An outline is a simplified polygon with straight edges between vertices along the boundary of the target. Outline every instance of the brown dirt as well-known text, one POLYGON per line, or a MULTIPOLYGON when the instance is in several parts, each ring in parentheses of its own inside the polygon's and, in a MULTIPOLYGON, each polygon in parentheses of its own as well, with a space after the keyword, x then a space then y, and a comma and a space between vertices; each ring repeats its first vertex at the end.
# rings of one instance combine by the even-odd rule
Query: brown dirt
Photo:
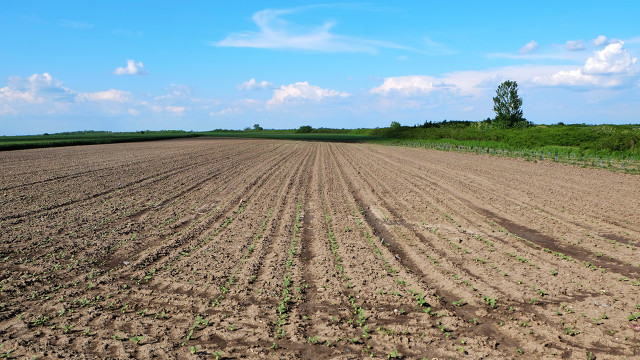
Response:
POLYGON ((590 352, 599 359, 640 356, 640 339, 629 316, 640 312, 640 177, 566 165, 429 150, 360 144, 224 139, 191 139, 151 142, 0 152, 0 324, 1 354, 26 358, 217 358, 334 358, 338 359, 387 358, 396 354, 405 358, 586 358, 590 352), (486 304, 495 298, 495 309, 486 304))

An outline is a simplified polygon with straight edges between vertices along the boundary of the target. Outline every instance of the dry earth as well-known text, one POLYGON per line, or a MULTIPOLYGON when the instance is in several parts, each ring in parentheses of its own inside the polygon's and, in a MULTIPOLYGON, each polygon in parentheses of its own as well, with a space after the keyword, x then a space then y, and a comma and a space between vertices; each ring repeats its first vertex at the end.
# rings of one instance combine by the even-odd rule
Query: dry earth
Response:
POLYGON ((262 140, 193 139, 183 140, 12 151, 0 153, 0 329, 1 353, 17 358, 240 358, 433 358, 589 358, 637 358, 640 354, 640 332, 636 332, 640 315, 640 176, 514 159, 374 145, 262 140))

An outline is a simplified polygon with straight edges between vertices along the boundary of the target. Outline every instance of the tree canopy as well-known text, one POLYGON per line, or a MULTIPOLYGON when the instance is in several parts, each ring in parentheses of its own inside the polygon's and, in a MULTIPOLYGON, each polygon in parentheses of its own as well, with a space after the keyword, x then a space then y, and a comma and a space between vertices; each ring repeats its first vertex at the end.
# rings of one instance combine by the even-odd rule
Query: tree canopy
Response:
POLYGON ((493 97, 494 105, 493 109, 496 113, 496 116, 492 123, 499 128, 525 127, 529 125, 529 124, 523 116, 522 106, 523 102, 522 98, 518 96, 518 86, 516 81, 507 80, 499 85, 496 91, 496 96, 493 97))

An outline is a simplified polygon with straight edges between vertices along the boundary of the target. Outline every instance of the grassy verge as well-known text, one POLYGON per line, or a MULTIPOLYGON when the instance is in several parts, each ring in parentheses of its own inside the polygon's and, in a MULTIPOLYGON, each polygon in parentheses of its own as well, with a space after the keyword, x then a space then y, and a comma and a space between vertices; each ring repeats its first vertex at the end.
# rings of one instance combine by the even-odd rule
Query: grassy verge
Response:
POLYGON ((429 148, 448 151, 456 151, 522 158, 533 161, 551 161, 567 163, 575 165, 609 168, 615 170, 622 170, 629 173, 640 173, 640 125, 539 125, 521 129, 497 129, 484 122, 453 121, 455 122, 427 123, 420 126, 377 129, 375 133, 382 135, 384 139, 376 142, 380 144, 429 148))

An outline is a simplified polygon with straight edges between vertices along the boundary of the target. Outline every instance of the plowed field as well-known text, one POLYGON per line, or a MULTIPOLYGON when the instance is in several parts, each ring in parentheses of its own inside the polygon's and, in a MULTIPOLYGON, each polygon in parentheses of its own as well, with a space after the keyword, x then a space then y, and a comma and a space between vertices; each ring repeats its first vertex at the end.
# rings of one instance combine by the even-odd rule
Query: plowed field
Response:
POLYGON ((261 140, 192 139, 0 152, 0 354, 23 358, 245 358, 493 358, 637 358, 640 354, 640 251, 640 176, 542 162, 377 145, 261 140))

